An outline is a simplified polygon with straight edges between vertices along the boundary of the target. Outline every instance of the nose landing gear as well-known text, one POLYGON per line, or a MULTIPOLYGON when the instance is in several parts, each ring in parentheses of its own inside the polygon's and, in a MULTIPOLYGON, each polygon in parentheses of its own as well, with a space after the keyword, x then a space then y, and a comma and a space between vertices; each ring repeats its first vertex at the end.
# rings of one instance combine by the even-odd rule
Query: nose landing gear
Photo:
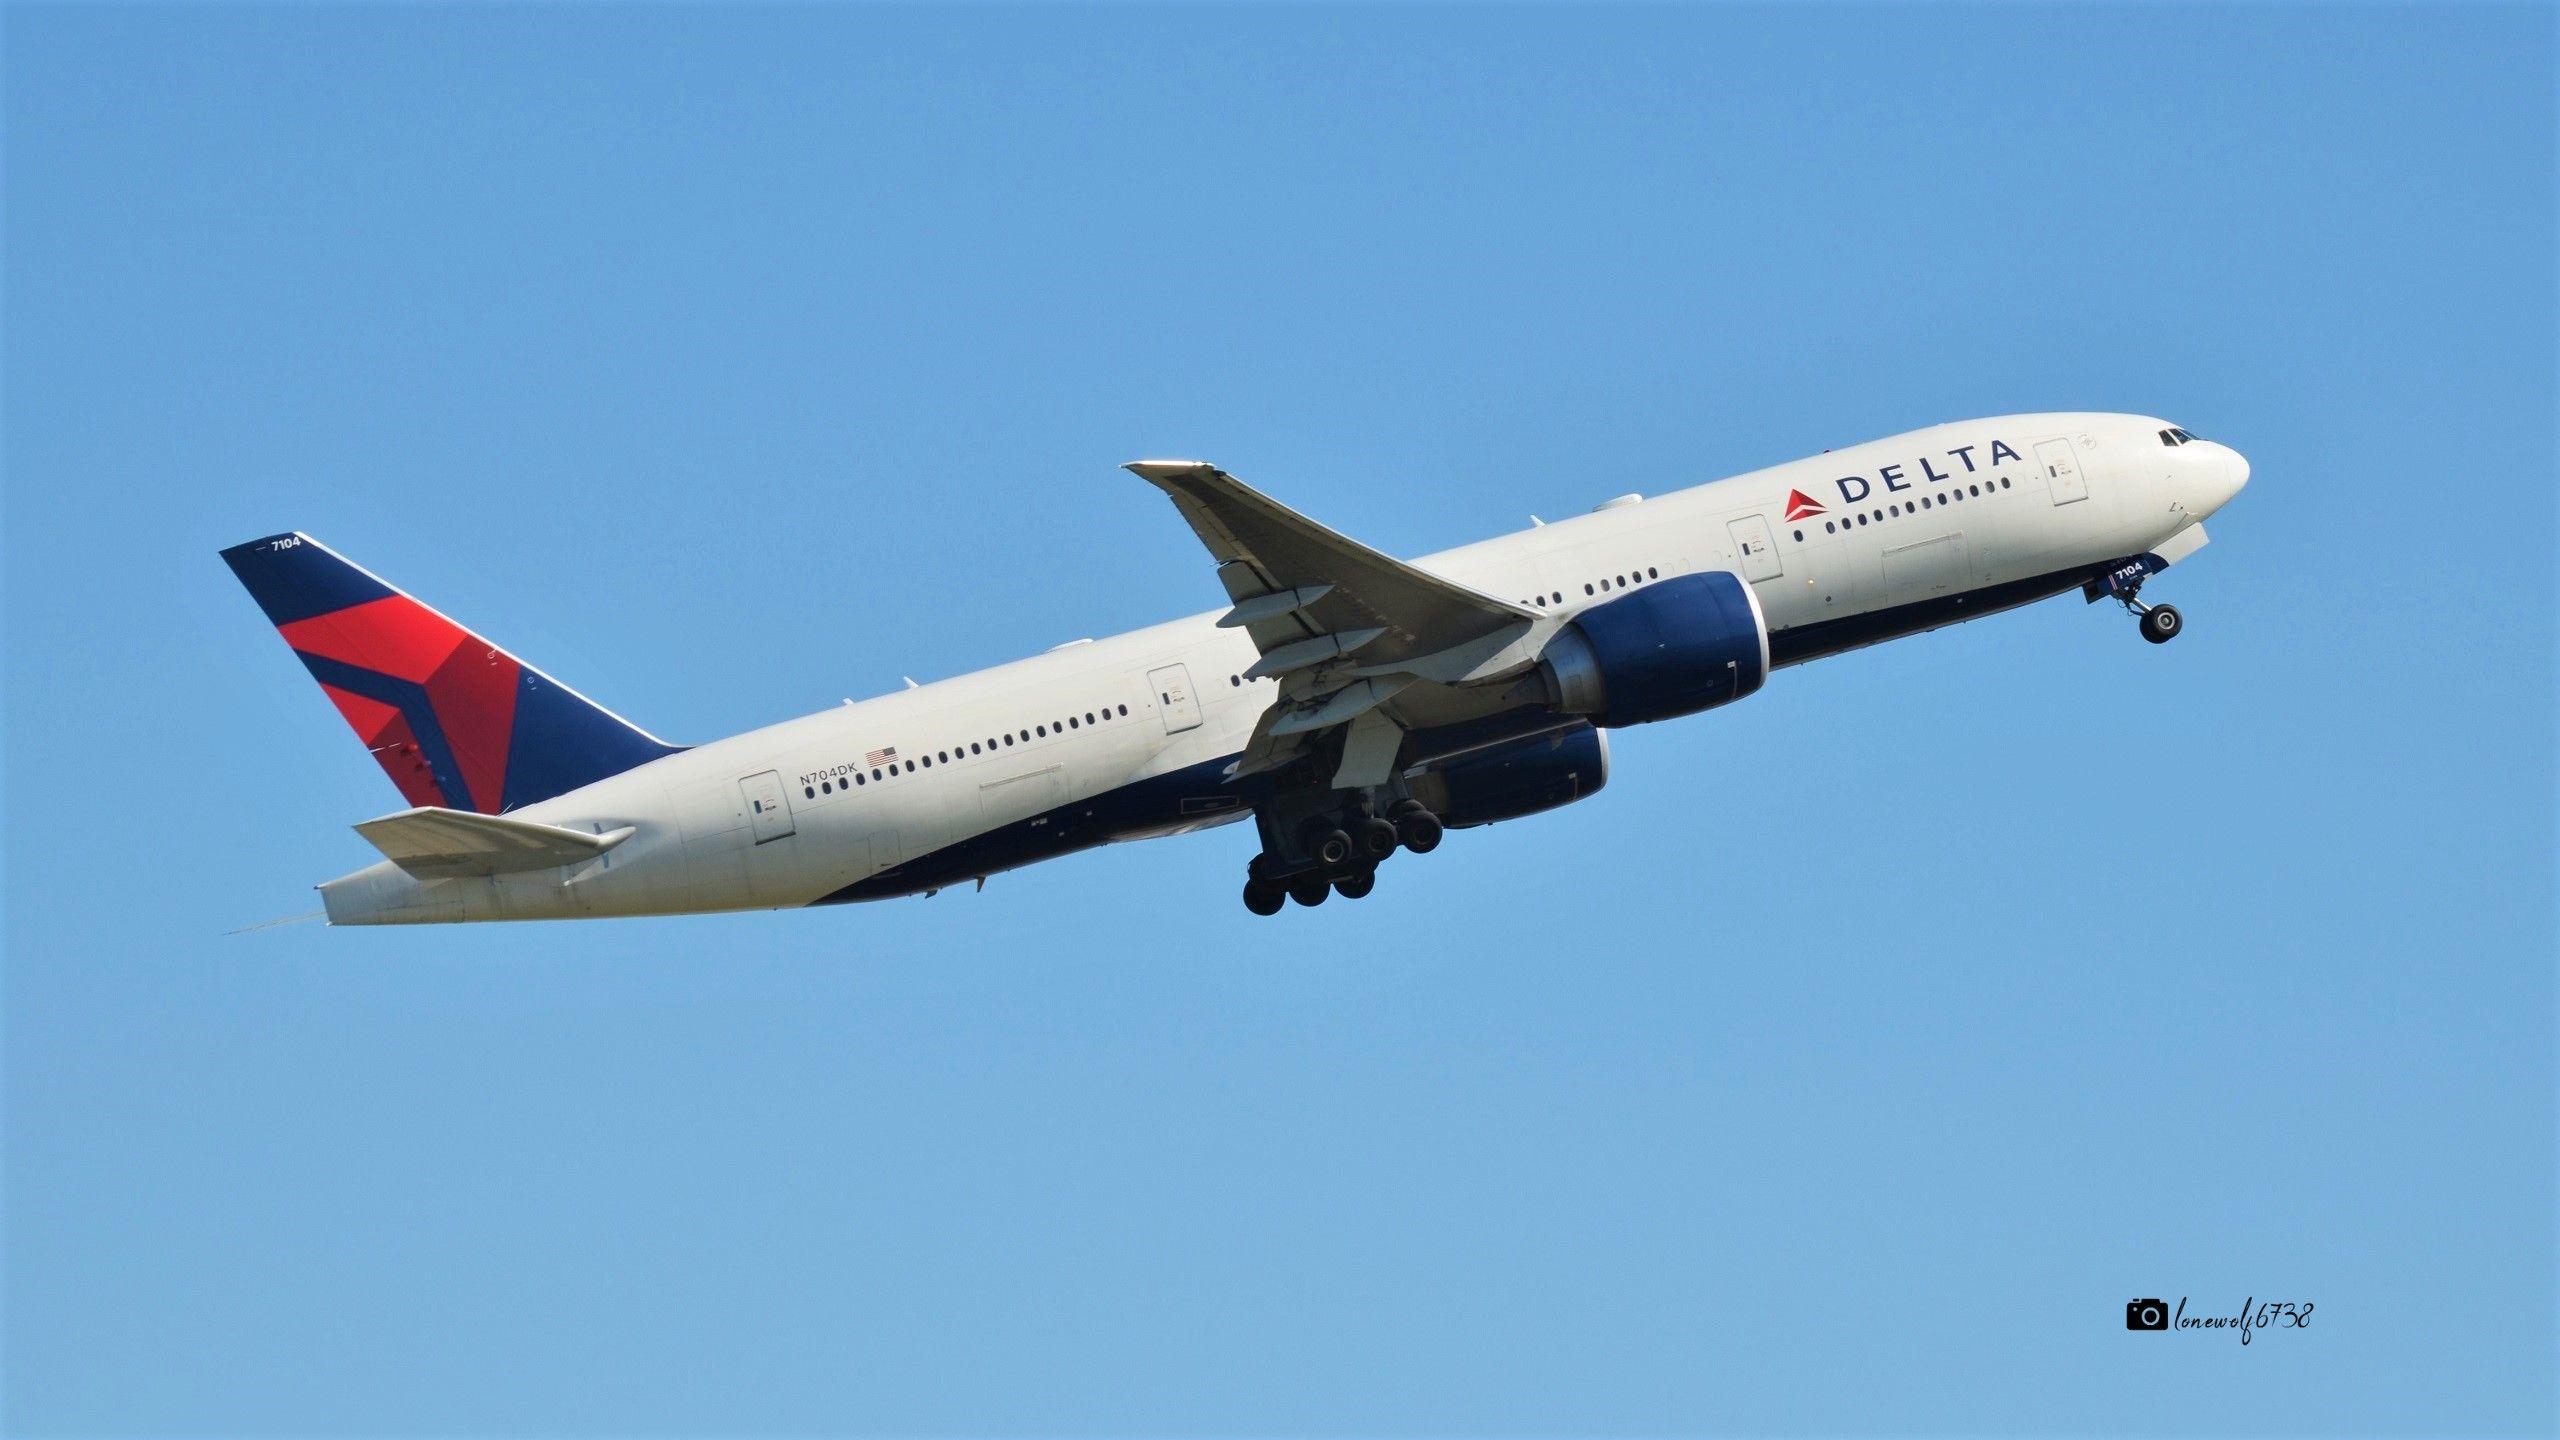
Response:
POLYGON ((2084 598, 2091 603, 2112 597, 2137 617, 2139 631, 2147 642, 2162 645, 2183 631, 2183 616, 2173 605, 2147 605, 2138 598, 2144 582, 2166 565, 2156 556, 2147 555, 2120 562, 2104 573, 2088 579, 2082 586, 2084 598))

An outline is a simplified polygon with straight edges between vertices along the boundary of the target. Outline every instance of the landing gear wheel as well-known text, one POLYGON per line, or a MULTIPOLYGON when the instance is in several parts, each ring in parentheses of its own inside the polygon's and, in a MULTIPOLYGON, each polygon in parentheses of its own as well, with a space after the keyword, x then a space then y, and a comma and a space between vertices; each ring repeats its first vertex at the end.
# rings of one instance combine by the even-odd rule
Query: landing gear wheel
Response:
POLYGON ((2161 604, 2150 607, 2141 614, 2139 627, 2144 640, 2154 644, 2165 643, 2178 635, 2183 627, 2183 617, 2173 605, 2161 604))
POLYGON ((1396 823, 1387 820, 1372 818, 1360 826, 1358 842, 1361 857, 1373 864, 1392 856, 1401 841, 1396 823))
POLYGON ((1287 889, 1288 897, 1301 906, 1311 907, 1322 904, 1330 892, 1330 887, 1325 879, 1318 877, 1310 879, 1303 879, 1291 882, 1287 889))
POLYGON ((1428 853, 1440 844, 1444 831, 1441 821, 1427 810, 1417 807, 1402 814, 1395 823, 1398 837, 1405 848, 1417 854, 1428 853))
POLYGON ((1361 871, 1353 874, 1338 877, 1332 882, 1334 890, 1347 900, 1357 900, 1369 895, 1375 885, 1375 871, 1361 871))
POLYGON ((1243 893, 1245 907, 1254 914, 1265 917, 1278 913, 1286 903, 1289 894, 1278 882, 1260 879, 1247 881, 1243 893))
POLYGON ((1299 837, 1308 854, 1323 869, 1341 869, 1351 860, 1354 850, 1354 841, 1349 833, 1339 828, 1328 817, 1311 817, 1299 837))

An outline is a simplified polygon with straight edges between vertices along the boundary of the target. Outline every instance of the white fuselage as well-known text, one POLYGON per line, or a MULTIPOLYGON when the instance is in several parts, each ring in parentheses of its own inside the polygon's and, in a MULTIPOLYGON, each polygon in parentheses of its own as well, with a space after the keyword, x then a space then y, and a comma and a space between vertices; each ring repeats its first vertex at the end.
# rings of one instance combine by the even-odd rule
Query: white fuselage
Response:
MULTIPOLYGON (((334 923, 377 923, 655 914, 781 907, 916 891, 1057 853, 1039 848, 971 856, 970 843, 1085 805, 1106 829, 1069 846, 1193 830, 1250 814, 1217 781, 1272 699, 1273 683, 1239 678, 1258 657, 1251 638, 1207 612, 784 722, 684 751, 514 812, 519 817, 601 834, 631 826, 630 839, 581 867, 420 882, 385 862, 321 886, 334 923), (1113 798, 1151 783, 1150 809, 1116 816, 1113 798)), ((1746 578, 1761 602, 1777 664, 1791 663, 2071 589, 2109 562, 2201 542, 2176 540, 2237 492, 2247 467, 2221 445, 2162 443, 2163 420, 2065 412, 1941 425, 1578 516, 1417 559, 1416 566, 1500 598, 1562 616, 1660 578, 1720 569, 1746 578), (1787 519, 1792 496, 1817 502, 1821 513, 1787 519)))

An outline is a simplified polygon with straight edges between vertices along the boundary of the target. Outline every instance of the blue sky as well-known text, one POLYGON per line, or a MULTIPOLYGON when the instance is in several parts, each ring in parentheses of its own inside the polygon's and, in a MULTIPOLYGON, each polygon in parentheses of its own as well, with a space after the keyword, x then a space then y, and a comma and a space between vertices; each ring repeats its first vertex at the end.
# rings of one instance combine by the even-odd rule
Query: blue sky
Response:
POLYGON ((2546 1432, 2554 1426, 2554 22, 2550 8, 1131 9, 9 8, 6 21, 6 1423, 19 1434, 2546 1432), (399 802, 214 557, 235 540, 302 527, 666 736, 695 740, 1215 604, 1209 566, 1163 499, 1113 466, 1142 454, 1202 454, 1363 539, 1407 554, 1945 419, 2048 407, 2150 411, 2243 449, 2257 475, 2202 555, 2154 585, 2190 622, 2170 647, 2071 599, 1779 675, 1747 705, 1620 735, 1604 794, 1391 867, 1374 898, 1260 922, 1237 905, 1242 832, 1107 850, 933 898, 808 913, 554 927, 242 934, 369 855, 347 826, 399 802), (2258 1337, 2126 1334, 2122 1303, 2312 1301, 2310 1328, 2258 1337))

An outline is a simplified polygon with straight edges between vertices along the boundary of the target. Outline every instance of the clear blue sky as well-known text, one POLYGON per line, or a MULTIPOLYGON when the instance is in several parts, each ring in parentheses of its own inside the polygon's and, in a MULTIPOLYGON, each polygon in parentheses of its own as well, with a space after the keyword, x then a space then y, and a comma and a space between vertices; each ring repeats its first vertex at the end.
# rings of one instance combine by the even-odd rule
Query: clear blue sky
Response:
POLYGON ((2547 1431, 2554 1425, 2554 22, 2551 8, 1215 9, 10 8, 7 15, 7 1414, 20 1434, 1162 1434, 2547 1431), (1604 795, 1392 866, 1371 900, 1256 921, 1237 904, 1244 832, 1108 850, 930 899, 794 914, 533 928, 224 932, 314 906, 308 886, 368 860, 348 826, 399 802, 214 556, 237 539, 303 527, 670 738, 704 738, 1214 604, 1211 572, 1169 505, 1113 466, 1146 453, 1203 454, 1357 536, 1409 554, 1943 419, 2046 407, 2152 411, 2246 451, 2257 477, 2196 561, 2156 584, 2190 621, 2171 647, 2073 599, 1788 673, 1731 711, 1623 734, 1604 795), (2259 1337, 2126 1334, 2125 1299, 2313 1301, 2311 1329, 2259 1337))

